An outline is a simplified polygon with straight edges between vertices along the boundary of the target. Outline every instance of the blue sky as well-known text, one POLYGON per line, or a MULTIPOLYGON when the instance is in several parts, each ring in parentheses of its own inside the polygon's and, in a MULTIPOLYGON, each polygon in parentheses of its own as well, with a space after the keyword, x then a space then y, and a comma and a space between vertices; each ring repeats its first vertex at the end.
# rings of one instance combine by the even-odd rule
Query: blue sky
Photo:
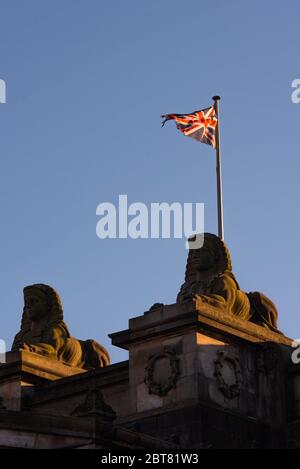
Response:
POLYGON ((96 206, 102 202, 117 202, 118 194, 127 194, 129 202, 205 202, 206 231, 216 232, 216 190, 214 153, 211 148, 184 137, 170 123, 162 130, 160 126, 160 114, 171 112, 188 112, 210 105, 212 95, 221 94, 221 132, 223 165, 225 239, 232 254, 234 273, 245 291, 260 290, 272 298, 279 310, 281 330, 291 337, 300 337, 300 317, 297 306, 299 269, 299 126, 300 106, 291 102, 291 82, 299 76, 299 2, 242 2, 235 0, 213 2, 166 0, 155 1, 51 0, 1 1, 0 58, 0 77, 7 83, 7 104, 0 105, 1 147, 0 186, 1 234, 1 336, 10 344, 19 327, 22 310, 22 290, 25 285, 41 282, 54 286, 62 296, 65 318, 73 335, 83 339, 93 337, 109 348, 113 362, 126 359, 127 353, 111 346, 107 334, 127 328, 129 318, 140 315, 155 302, 173 303, 183 280, 187 253, 184 240, 101 240, 96 237, 96 206))

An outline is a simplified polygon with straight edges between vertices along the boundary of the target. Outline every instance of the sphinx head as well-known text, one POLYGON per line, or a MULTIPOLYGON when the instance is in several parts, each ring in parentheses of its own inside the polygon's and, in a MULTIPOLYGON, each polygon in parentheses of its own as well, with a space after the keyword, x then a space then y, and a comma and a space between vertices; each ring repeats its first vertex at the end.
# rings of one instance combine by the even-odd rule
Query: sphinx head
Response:
POLYGON ((41 284, 35 284, 24 288, 24 314, 27 320, 31 322, 39 321, 46 318, 50 321, 55 320, 63 320, 63 313, 61 301, 59 296, 55 290, 51 287, 47 285, 41 284))
MULTIPOLYGON (((206 275, 213 276, 227 270, 231 271, 231 261, 229 252, 224 242, 216 235, 208 233, 205 233, 199 236, 203 237, 203 244, 201 248, 197 249, 190 248, 188 256, 186 270, 185 281, 192 280, 198 273, 202 276, 206 275)), ((190 241, 194 241, 192 237, 190 241)))

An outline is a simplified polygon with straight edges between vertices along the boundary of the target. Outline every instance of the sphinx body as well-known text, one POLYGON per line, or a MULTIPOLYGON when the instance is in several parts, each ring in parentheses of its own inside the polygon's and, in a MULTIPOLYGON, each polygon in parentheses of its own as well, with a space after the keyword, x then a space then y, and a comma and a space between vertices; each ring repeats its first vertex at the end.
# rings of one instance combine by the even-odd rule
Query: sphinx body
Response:
POLYGON ((63 320, 63 311, 60 298, 56 291, 50 286, 42 284, 36 284, 24 288, 24 307, 21 326, 21 329, 15 337, 11 350, 26 350, 50 357, 58 360, 68 365, 86 369, 99 368, 108 365, 110 361, 108 351, 94 340, 82 341, 74 338, 70 334, 67 326, 63 320))
POLYGON ((260 292, 254 292, 246 293, 240 289, 239 285, 232 271, 231 261, 229 252, 224 242, 218 237, 209 233, 196 236, 204 236, 202 248, 196 249, 190 249, 188 256, 185 279, 177 298, 177 303, 184 303, 188 301, 195 300, 197 305, 201 309, 201 303, 205 303, 222 310, 227 314, 231 314, 241 319, 250 321, 277 332, 277 325, 278 315, 276 307, 270 299, 260 292))

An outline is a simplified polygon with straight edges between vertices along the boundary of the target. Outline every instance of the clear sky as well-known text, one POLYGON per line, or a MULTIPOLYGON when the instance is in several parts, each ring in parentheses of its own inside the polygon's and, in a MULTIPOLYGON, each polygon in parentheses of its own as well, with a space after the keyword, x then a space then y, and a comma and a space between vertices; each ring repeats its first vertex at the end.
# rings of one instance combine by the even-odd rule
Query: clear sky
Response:
POLYGON ((216 191, 214 151, 209 147, 182 136, 171 122, 161 130, 160 114, 172 112, 185 113, 210 105, 212 95, 221 94, 221 132, 223 163, 225 238, 232 255, 234 272, 242 288, 247 291, 261 290, 277 304, 280 316, 280 328, 289 336, 300 338, 300 315, 298 309, 299 275, 299 128, 300 106, 291 102, 291 81, 300 77, 299 58, 299 2, 246 1, 158 0, 147 1, 139 0, 58 0, 0 0, 0 77, 7 83, 7 104, 0 105, 1 165, 0 171, 1 255, 1 337, 10 344, 19 327, 23 307, 22 290, 25 285, 41 282, 54 286, 62 296, 65 318, 73 335, 79 338, 95 338, 108 348, 114 362, 128 358, 126 352, 111 346, 107 334, 127 328, 129 318, 140 315, 155 302, 173 303, 183 280, 187 253, 184 240, 101 240, 96 237, 96 205, 106 201, 116 203, 119 194, 128 194, 128 202, 205 202, 206 231, 216 232, 216 191))

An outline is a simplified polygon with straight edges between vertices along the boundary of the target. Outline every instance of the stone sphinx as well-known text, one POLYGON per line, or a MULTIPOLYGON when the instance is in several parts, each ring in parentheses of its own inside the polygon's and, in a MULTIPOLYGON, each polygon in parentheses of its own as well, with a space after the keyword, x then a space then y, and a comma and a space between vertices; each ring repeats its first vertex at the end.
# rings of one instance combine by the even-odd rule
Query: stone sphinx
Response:
POLYGON ((63 320, 63 310, 60 298, 56 291, 50 286, 42 284, 36 284, 24 288, 24 307, 21 325, 21 329, 15 337, 11 350, 26 350, 52 358, 56 359, 70 366, 88 369, 100 368, 110 363, 109 355, 105 348, 93 340, 82 341, 71 337, 67 326, 63 320))
MULTIPOLYGON (((196 236, 204 236, 203 246, 198 249, 190 249, 189 251, 186 269, 185 280, 177 297, 177 303, 184 303, 192 300, 196 301, 197 308, 201 309, 201 304, 205 303, 222 310, 241 319, 249 321, 277 332, 277 323, 278 315, 276 307, 270 299, 260 292, 256 292, 246 293, 240 289, 239 285, 232 271, 231 258, 228 250, 224 242, 218 236, 208 233, 196 236)), ((192 237, 190 242, 193 242, 192 237)))

